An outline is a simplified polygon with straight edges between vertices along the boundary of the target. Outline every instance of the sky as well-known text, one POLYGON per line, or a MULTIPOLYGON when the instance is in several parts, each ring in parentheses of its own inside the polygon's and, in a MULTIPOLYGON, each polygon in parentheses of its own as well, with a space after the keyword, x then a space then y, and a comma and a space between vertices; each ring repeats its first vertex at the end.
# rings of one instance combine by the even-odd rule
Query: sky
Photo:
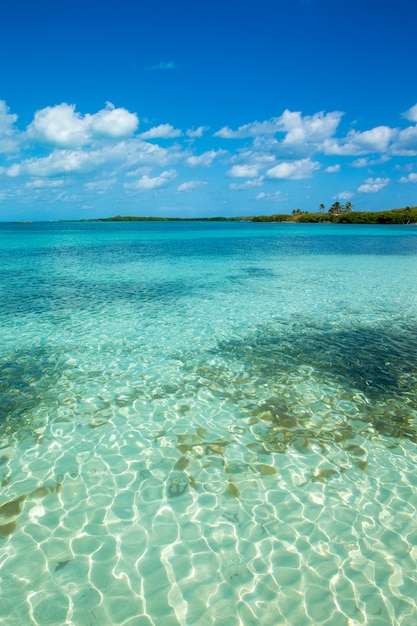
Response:
POLYGON ((0 221, 26 220, 85 219, 122 215, 180 217, 267 215, 302 210, 317 211, 322 203, 328 208, 335 202, 351 202, 355 210, 375 211, 417 205, 417 58, 415 50, 416 0, 161 0, 71 0, 15 0, 1 7, 0 31, 0 221))

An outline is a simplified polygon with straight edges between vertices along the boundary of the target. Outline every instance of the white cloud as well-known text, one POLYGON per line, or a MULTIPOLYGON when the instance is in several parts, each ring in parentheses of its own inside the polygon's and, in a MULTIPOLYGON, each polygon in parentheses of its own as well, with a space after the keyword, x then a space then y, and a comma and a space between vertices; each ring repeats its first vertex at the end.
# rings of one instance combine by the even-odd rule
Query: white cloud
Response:
MULTIPOLYGON (((417 156, 417 125, 401 130, 382 125, 363 131, 352 130, 344 137, 334 137, 344 112, 334 111, 327 113, 322 111, 309 116, 304 116, 298 111, 291 111, 287 109, 278 117, 274 117, 264 121, 257 121, 242 125, 235 130, 226 125, 213 135, 226 139, 253 139, 253 147, 259 152, 274 154, 285 159, 285 154, 290 154, 292 158, 306 157, 318 152, 322 152, 327 155, 354 156, 381 153, 379 161, 373 160, 374 165, 389 154, 417 156), (278 135, 284 135, 281 140, 278 135)), ((411 121, 417 122, 417 103, 403 115, 411 121)), ((358 161, 354 166, 361 167, 366 163, 358 161)))
POLYGON ((106 103, 106 108, 99 111, 90 117, 90 122, 91 132, 94 139, 98 139, 102 138, 119 139, 126 138, 132 135, 137 129, 139 122, 137 115, 128 111, 123 108, 116 108, 110 103, 106 103))
POLYGON ((390 182, 390 178, 384 178, 378 177, 376 178, 370 178, 366 179, 364 183, 358 187, 357 191, 364 193, 374 193, 378 192, 386 186, 390 182))
POLYGON ((257 187, 261 186, 263 183, 263 177, 261 177, 255 180, 248 180, 243 183, 232 183, 229 185, 229 189, 232 190, 245 190, 250 188, 257 187))
POLYGON ((362 132, 356 131, 350 131, 345 139, 327 139, 324 143, 324 152, 328 155, 342 155, 347 156, 387 151, 389 145, 398 133, 398 130, 385 126, 379 126, 367 131, 362 132))
POLYGON ((266 177, 274 179, 289 179, 294 180, 308 178, 312 176, 312 172, 320 168, 320 164, 307 158, 289 162, 283 162, 270 169, 266 173, 266 177))
POLYGON ((145 142, 135 138, 125 142, 121 142, 112 148, 111 153, 117 156, 118 160, 127 167, 131 167, 139 164, 147 166, 150 165, 156 165, 162 167, 172 164, 183 158, 183 153, 181 147, 175 146, 164 148, 156 144, 145 142))
POLYGON ((47 107, 36 112, 33 121, 27 128, 27 137, 35 142, 50 144, 60 148, 74 148, 104 140, 119 140, 130 136, 136 131, 139 122, 136 114, 130 112, 123 108, 116 108, 110 103, 106 103, 106 108, 99 111, 95 114, 87 114, 83 116, 75 111, 75 105, 62 104, 51 107, 47 107))
POLYGON ((374 161, 370 161, 368 158, 362 157, 358 159, 357 159, 351 163, 351 166, 355 168, 361 168, 366 167, 372 164, 373 162, 374 161))
POLYGON ((54 176, 58 174, 79 173, 89 171, 104 164, 106 160, 102 151, 85 152, 81 150, 55 150, 46 157, 26 159, 20 163, 14 164, 8 168, 6 172, 8 176, 13 177, 24 175, 43 177, 54 176))
POLYGON ((199 126, 199 127, 195 129, 194 128, 186 130, 186 135, 191 138, 201 138, 204 133, 205 132, 209 130, 209 126, 199 126))
POLYGON ((320 143, 334 134, 343 115, 341 111, 336 111, 328 113, 319 112, 311 116, 302 117, 301 112, 292 112, 287 109, 279 119, 284 131, 287 133, 284 139, 284 144, 291 145, 304 143, 305 141, 311 142, 320 143))
POLYGON ((10 113, 5 101, 0 100, 0 153, 6 153, 15 151, 18 146, 16 132, 14 125, 18 118, 18 116, 10 113))
POLYGON ((257 121, 240 126, 236 131, 227 126, 222 128, 213 135, 216 137, 229 139, 230 138, 235 139, 253 137, 266 134, 274 134, 279 131, 277 118, 272 118, 271 120, 260 122, 257 121))
POLYGON ((145 191, 165 187, 177 174, 175 170, 171 169, 163 172, 158 176, 154 177, 151 177, 147 175, 143 175, 140 179, 131 183, 126 183, 124 186, 126 190, 134 190, 145 191))
POLYGON ((299 145, 306 142, 321 142, 333 135, 337 128, 343 113, 339 111, 329 112, 331 113, 320 112, 316 113, 312 116, 302 116, 301 112, 293 112, 286 109, 280 117, 275 117, 262 122, 257 121, 240 126, 236 131, 227 126, 222 128, 214 134, 214 136, 224 138, 233 138, 238 139, 285 133, 283 144, 287 146, 299 145))
MULTIPOLYGON (((224 126, 215 136, 241 138, 237 144, 229 143, 226 150, 218 149, 222 142, 211 137, 208 126, 186 127, 185 133, 168 123, 152 127, 152 122, 147 122, 144 133, 138 134, 138 116, 125 109, 108 104, 96 113, 80 114, 74 105, 63 103, 38 110, 26 130, 18 127, 18 118, 9 111, 4 101, 0 101, 0 152, 4 152, 0 165, 3 198, 10 192, 18 201, 27 202, 32 198, 65 196, 66 200, 78 193, 78 205, 82 206, 85 197, 107 193, 114 198, 122 198, 123 182, 127 195, 133 196, 145 191, 157 197, 157 190, 169 185, 169 190, 179 194, 195 191, 195 195, 204 196, 212 180, 227 186, 225 200, 228 194, 234 202, 238 202, 235 191, 240 191, 245 207, 256 200, 283 201, 286 189, 279 181, 303 181, 302 186, 294 184, 292 192, 302 194, 306 202, 305 182, 314 184, 317 170, 330 174, 343 171, 346 163, 355 168, 367 168, 354 186, 348 185, 355 193, 376 193, 388 185, 387 193, 400 183, 417 183, 417 171, 413 157, 417 152, 417 103, 404 114, 401 127, 378 126, 362 132, 357 129, 346 133, 339 130, 342 113, 338 111, 305 115, 298 111, 285 110, 281 115, 235 127, 224 126), (394 156, 410 155, 408 168, 398 157, 389 167, 379 167, 394 156), (324 153, 341 155, 332 157, 322 167, 320 155, 324 153), (202 137, 205 145, 198 150, 196 140, 202 137), (399 169, 391 176, 396 163, 399 169), (119 187, 119 194, 111 192, 119 187), (283 188, 282 194, 273 192, 283 188)), ((354 193, 344 190, 337 197, 341 202, 350 199, 354 193)))
POLYGON ((126 171, 126 177, 133 177, 137 178, 143 176, 141 175, 147 174, 151 172, 152 168, 146 165, 144 165, 132 170, 130 170, 126 171))
POLYGON ((25 183, 25 187, 30 189, 53 188, 62 186, 64 182, 62 179, 35 179, 25 183))
POLYGON ((265 152, 251 149, 249 150, 244 150, 239 152, 239 154, 232 158, 231 161, 240 163, 244 162, 248 164, 252 164, 261 167, 263 167, 275 162, 276 162, 276 157, 272 154, 265 152))
POLYGON ((387 126, 379 126, 370 130, 359 133, 352 133, 351 137, 354 143, 368 152, 382 152, 387 149, 390 142, 397 133, 397 129, 393 129, 387 126))
POLYGON ((413 126, 404 129, 399 132, 395 142, 393 146, 393 152, 395 155, 406 156, 417 156, 417 126, 413 126))
POLYGON ((114 177, 110 178, 88 182, 83 187, 89 191, 94 191, 98 194, 102 194, 109 189, 111 189, 117 182, 117 178, 114 177))
POLYGON ((215 158, 227 154, 225 150, 210 150, 197 156, 192 156, 188 157, 185 161, 186 164, 193 167, 196 166, 210 166, 215 158))
POLYGON ((155 139, 159 138, 164 139, 169 139, 178 137, 182 135, 182 133, 179 129, 175 129, 171 124, 161 124, 155 127, 154 127, 147 131, 140 134, 141 139, 155 139))
POLYGON ((88 143, 89 138, 87 124, 82 116, 75 113, 75 105, 69 105, 64 103, 53 107, 48 107, 36 112, 33 121, 29 126, 27 130, 27 134, 29 138, 37 142, 43 142, 57 145, 61 147, 77 147, 88 143))
POLYGON ((399 182, 402 183, 409 183, 409 182, 413 183, 417 183, 417 173, 412 172, 412 173, 405 177, 401 177, 399 182))
POLYGON ((194 189, 207 185, 207 181, 203 181, 199 180, 201 181, 188 181, 183 183, 178 186, 177 191, 180 192, 188 192, 193 190, 194 189))
POLYGON ((338 200, 347 201, 354 197, 354 193, 352 192, 345 191, 341 192, 335 196, 334 195, 334 199, 338 200))
POLYGON ((355 168, 369 167, 375 165, 384 163, 390 160, 389 156, 385 154, 380 157, 381 158, 375 159, 370 159, 366 157, 362 157, 357 159, 351 163, 351 166, 355 168))
POLYGON ((254 178, 258 176, 259 167, 256 165, 234 165, 227 173, 226 171, 226 176, 232 177, 243 178, 254 178))
MULTIPOLYGON (((54 149, 48 156, 38 158, 34 157, 27 159, 3 169, 3 173, 11 177, 30 175, 36 177, 49 177, 65 174, 77 173, 81 174, 103 168, 110 165, 117 166, 126 170, 140 166, 151 167, 155 166, 164 167, 181 159, 183 155, 180 149, 176 148, 168 149, 136 139, 122 141, 112 145, 106 145, 97 149, 82 149, 72 150, 54 149)), ((131 175, 136 175, 137 171, 130 171, 131 175)))
POLYGON ((289 198, 287 194, 283 195, 281 191, 278 191, 274 193, 269 193, 261 192, 254 198, 257 200, 264 200, 276 202, 280 202, 285 201, 289 198))
POLYGON ((410 121, 417 123, 417 104, 416 104, 413 106, 404 113, 403 112, 403 117, 404 117, 410 121))

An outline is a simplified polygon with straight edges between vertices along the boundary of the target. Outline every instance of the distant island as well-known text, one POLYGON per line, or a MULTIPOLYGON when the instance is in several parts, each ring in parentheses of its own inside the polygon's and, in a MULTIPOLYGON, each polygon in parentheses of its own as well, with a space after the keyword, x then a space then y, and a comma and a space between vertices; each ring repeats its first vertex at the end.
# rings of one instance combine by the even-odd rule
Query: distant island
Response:
POLYGON ((359 211, 355 213, 350 202, 345 205, 335 202, 326 213, 325 205, 321 203, 319 212, 303 211, 299 209, 293 210, 291 214, 281 214, 233 217, 202 217, 178 218, 166 217, 118 216, 105 218, 85 219, 80 221, 87 222, 119 222, 142 221, 195 221, 228 222, 244 221, 249 222, 280 222, 303 223, 324 223, 347 224, 417 224, 417 206, 401 208, 390 210, 375 212, 359 211))
POLYGON ((324 205, 319 205, 323 208, 318 212, 314 212, 302 211, 298 209, 294 210, 290 216, 279 214, 268 216, 256 216, 251 219, 255 222, 285 222, 325 223, 348 224, 417 224, 417 206, 401 208, 390 210, 375 212, 362 211, 354 212, 352 204, 348 203, 344 206, 336 201, 327 212, 324 212, 324 205))

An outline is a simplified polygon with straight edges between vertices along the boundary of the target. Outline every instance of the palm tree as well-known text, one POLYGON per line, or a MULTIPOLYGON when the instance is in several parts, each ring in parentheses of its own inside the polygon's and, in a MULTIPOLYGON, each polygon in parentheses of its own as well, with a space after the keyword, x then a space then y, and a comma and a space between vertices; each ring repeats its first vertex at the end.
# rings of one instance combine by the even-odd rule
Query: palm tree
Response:
POLYGON ((320 212, 324 212, 325 206, 325 204, 321 203, 319 207, 320 211, 320 212))
POLYGON ((345 207, 345 211, 348 212, 352 212, 353 210, 353 206, 350 202, 346 202, 345 207))
POLYGON ((333 203, 328 212, 332 214, 339 214, 342 210, 342 205, 340 204, 341 203, 337 201, 333 203))

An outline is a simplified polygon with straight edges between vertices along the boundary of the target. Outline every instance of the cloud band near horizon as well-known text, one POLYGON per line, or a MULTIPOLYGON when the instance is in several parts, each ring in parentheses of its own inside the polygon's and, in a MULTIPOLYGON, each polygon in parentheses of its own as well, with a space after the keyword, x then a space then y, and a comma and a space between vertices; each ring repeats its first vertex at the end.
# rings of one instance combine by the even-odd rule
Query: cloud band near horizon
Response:
POLYGON ((0 204, 7 202, 26 203, 42 198, 51 205, 56 201, 89 206, 92 195, 102 181, 101 194, 130 198, 151 193, 156 210, 161 203, 162 193, 210 198, 218 198, 220 192, 232 207, 234 197, 239 196, 239 202, 251 208, 261 200, 275 202, 291 202, 302 181, 307 181, 304 193, 306 198, 313 194, 315 185, 328 185, 327 197, 340 198, 377 194, 385 189, 417 182, 417 167, 411 159, 417 155, 417 103, 400 115, 398 126, 380 125, 373 128, 341 130, 341 120, 346 121, 346 114, 340 111, 320 112, 308 115, 286 109, 282 114, 267 120, 249 122, 235 129, 225 126, 212 132, 202 119, 199 128, 181 129, 166 121, 144 129, 137 113, 109 103, 95 113, 79 113, 74 104, 62 103, 35 111, 31 122, 24 128, 19 128, 18 117, 2 100, 0 104, 0 175, 3 191, 0 197, 0 204), (37 195, 35 199, 30 194, 35 188, 37 195))

